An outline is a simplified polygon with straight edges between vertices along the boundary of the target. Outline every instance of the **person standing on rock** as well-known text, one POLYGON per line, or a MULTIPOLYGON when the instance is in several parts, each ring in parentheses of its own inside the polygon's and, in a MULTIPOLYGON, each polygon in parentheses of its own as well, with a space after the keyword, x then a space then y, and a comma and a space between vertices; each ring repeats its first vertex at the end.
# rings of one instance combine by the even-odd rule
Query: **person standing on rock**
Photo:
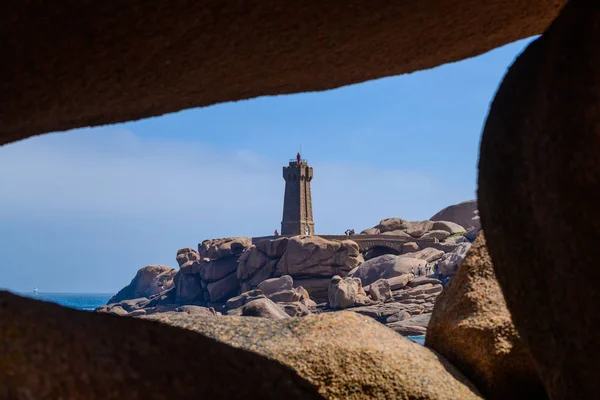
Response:
MULTIPOLYGON (((307 227, 305 227, 305 235, 308 236, 309 234, 309 228, 307 227)), ((299 153, 298 154, 299 156, 299 153)))
POLYGON ((421 276, 422 272, 421 266, 419 264, 418 269, 418 274, 419 278, 421 276))
POLYGON ((301 163, 301 156, 299 151, 297 154, 297 164, 300 165, 301 163))
POLYGON ((429 275, 429 271, 430 269, 429 264, 426 264, 425 269, 425 276, 428 276, 429 275))
POLYGON ((412 275, 415 275, 415 272, 413 267, 411 267, 410 272, 412 275))
POLYGON ((274 236, 279 236, 279 233, 277 229, 274 231, 274 236))

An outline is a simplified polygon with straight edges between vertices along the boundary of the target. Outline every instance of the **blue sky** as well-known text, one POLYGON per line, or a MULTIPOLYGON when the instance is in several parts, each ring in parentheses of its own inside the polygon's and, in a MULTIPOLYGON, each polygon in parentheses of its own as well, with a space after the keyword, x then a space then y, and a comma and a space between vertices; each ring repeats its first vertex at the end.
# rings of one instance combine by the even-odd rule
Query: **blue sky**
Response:
POLYGON ((314 168, 313 207, 317 233, 342 233, 346 228, 365 229, 388 217, 401 217, 412 220, 426 219, 445 206, 475 197, 479 138, 491 99, 508 66, 532 39, 501 47, 479 57, 425 71, 363 83, 324 92, 268 97, 190 110, 134 122, 47 135, 0 147, 0 287, 15 291, 30 291, 35 284, 44 292, 72 292, 111 293, 128 284, 139 268, 151 264, 165 264, 176 268, 175 253, 181 247, 194 247, 205 238, 268 235, 280 226, 284 185, 281 169, 302 145, 303 155, 314 168))

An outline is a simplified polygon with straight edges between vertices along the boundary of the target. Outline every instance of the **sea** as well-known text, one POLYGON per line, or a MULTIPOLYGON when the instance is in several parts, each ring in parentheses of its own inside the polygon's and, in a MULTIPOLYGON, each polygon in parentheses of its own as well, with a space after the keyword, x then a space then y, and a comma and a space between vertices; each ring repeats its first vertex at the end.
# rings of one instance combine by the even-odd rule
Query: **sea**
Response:
MULTIPOLYGON (((92 311, 98 307, 106 304, 113 294, 85 294, 63 293, 40 293, 36 294, 30 293, 18 293, 21 295, 44 301, 56 303, 63 306, 81 310, 92 311)), ((408 336, 407 338, 419 344, 424 345, 425 337, 424 335, 420 336, 408 336)))
POLYGON ((114 294, 92 294, 62 293, 44 293, 40 292, 37 294, 31 293, 19 293, 20 295, 32 298, 38 300, 56 303, 63 306, 81 310, 92 311, 98 307, 107 304, 108 301, 114 294))

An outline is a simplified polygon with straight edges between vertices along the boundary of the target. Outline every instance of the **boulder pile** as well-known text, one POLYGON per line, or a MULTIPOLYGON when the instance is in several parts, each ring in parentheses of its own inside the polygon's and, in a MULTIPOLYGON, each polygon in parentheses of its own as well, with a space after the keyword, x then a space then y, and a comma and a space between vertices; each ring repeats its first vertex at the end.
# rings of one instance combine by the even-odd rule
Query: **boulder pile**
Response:
POLYGON ((329 283, 332 277, 336 275, 344 276, 359 265, 362 260, 358 245, 351 240, 337 241, 331 241, 315 236, 296 236, 290 238, 284 237, 273 240, 264 240, 245 250, 239 260, 239 266, 237 270, 237 276, 241 283, 242 292, 257 288, 262 281, 274 277, 288 275, 293 277, 295 287, 302 286, 316 302, 327 302, 329 283))

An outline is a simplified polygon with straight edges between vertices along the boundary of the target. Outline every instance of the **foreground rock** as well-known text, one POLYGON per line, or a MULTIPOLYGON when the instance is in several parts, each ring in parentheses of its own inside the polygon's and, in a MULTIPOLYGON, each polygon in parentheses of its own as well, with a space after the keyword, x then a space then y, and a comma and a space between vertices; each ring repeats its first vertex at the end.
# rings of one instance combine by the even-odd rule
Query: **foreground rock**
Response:
POLYGON ((596 237, 600 229, 600 46, 600 2, 575 0, 568 3, 542 37, 531 43, 506 74, 491 107, 482 137, 479 170, 479 186, 480 210, 489 250, 497 277, 516 326, 533 357, 551 399, 598 399, 598 373, 600 369, 600 337, 598 333, 598 306, 600 302, 600 289, 594 273, 598 262, 598 241, 596 237))
MULTIPOLYGON (((145 320, 72 310, 53 304, 20 297, 0 291, 0 399, 63 399, 68 400, 87 399, 91 400, 118 399, 198 399, 199 395, 213 399, 263 398, 268 399, 314 399, 321 398, 309 382, 293 370, 263 356, 216 341, 200 334, 145 320)), ((183 314, 188 321, 206 321, 214 319, 179 313, 179 315, 157 314, 163 318, 180 318, 183 314)))
POLYGON ((264 355, 291 367, 316 387, 325 398, 352 399, 379 398, 384 399, 435 399, 460 400, 481 399, 473 385, 453 366, 442 357, 422 346, 400 336, 373 320, 350 312, 339 312, 309 316, 304 318, 273 321, 265 319, 232 317, 200 320, 182 316, 177 316, 161 319, 159 314, 155 317, 160 321, 200 332, 220 341, 264 355))
POLYGON ((426 345, 449 359, 472 380, 488 399, 543 399, 547 397, 541 381, 535 369, 532 358, 519 337, 513 323, 494 273, 492 264, 485 245, 485 240, 482 232, 473 245, 456 276, 440 295, 435 305, 426 338, 426 345))
POLYGON ((168 266, 160 265, 151 265, 142 268, 137 272, 131 283, 122 289, 108 301, 109 304, 131 299, 144 298, 148 298, 159 293, 172 288, 174 285, 174 278, 177 271, 168 266))

